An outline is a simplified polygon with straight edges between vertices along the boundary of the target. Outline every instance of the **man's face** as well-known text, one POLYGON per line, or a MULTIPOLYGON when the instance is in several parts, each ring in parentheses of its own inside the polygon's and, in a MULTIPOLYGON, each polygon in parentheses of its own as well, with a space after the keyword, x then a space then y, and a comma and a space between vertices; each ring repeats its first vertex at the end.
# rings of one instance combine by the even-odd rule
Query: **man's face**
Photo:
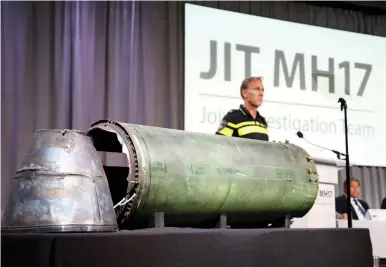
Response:
POLYGON ((253 107, 257 108, 262 105, 264 93, 264 88, 262 83, 260 79, 254 79, 249 83, 248 88, 243 90, 243 96, 245 101, 249 102, 253 107))
POLYGON ((350 186, 350 193, 351 197, 355 198, 359 197, 360 193, 360 186, 358 182, 356 181, 351 181, 350 186))

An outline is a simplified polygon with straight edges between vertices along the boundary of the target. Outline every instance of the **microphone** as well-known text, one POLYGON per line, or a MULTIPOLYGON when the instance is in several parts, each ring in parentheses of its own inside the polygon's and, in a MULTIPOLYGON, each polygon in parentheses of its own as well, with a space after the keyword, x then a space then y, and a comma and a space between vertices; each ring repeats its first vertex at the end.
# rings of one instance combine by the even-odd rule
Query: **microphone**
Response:
POLYGON ((338 151, 327 148, 310 142, 306 139, 304 137, 303 133, 299 131, 298 130, 297 135, 298 137, 305 140, 308 143, 316 147, 318 147, 332 152, 336 154, 338 159, 341 159, 340 156, 345 156, 347 155, 338 151))

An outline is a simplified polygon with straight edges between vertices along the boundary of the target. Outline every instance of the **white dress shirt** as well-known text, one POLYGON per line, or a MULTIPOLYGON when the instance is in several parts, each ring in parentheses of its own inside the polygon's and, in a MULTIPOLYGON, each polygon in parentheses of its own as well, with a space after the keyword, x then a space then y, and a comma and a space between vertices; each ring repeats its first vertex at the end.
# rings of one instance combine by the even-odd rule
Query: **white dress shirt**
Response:
MULTIPOLYGON (((354 209, 357 215, 359 221, 360 220, 365 220, 365 217, 361 211, 361 209, 366 212, 364 207, 362 205, 358 198, 356 198, 350 197, 351 201, 352 208, 354 209), (355 201, 356 200, 358 201, 355 201)), ((347 196, 348 195, 344 194, 346 197, 347 199, 347 196)))

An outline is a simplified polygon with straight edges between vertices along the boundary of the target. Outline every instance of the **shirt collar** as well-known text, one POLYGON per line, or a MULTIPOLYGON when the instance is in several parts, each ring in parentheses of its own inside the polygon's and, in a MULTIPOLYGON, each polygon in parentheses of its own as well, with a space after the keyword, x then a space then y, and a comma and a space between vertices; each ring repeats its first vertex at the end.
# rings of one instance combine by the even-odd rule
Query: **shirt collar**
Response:
MULTIPOLYGON (((355 200, 360 201, 358 200, 360 199, 351 197, 350 196, 351 200, 355 200)), ((344 192, 343 194, 347 199, 347 196, 344 192)))
MULTIPOLYGON (((249 111, 244 107, 245 106, 241 104, 240 107, 240 109, 244 115, 251 116, 249 117, 253 118, 249 111)), ((256 109, 256 118, 260 117, 260 115, 258 111, 256 109)))

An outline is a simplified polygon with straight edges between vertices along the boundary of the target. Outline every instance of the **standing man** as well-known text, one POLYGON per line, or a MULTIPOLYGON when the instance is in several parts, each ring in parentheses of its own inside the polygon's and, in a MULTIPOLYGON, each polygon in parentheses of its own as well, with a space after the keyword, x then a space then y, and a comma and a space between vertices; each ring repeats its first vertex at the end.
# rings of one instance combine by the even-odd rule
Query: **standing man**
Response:
MULTIPOLYGON (((245 104, 240 105, 239 109, 235 109, 231 110, 224 116, 216 133, 218 135, 230 136, 244 138, 266 141, 269 141, 268 130, 268 126, 265 118, 256 110, 263 104, 264 90, 264 86, 262 82, 262 77, 251 77, 243 80, 240 89, 240 94, 245 104)), ((280 218, 273 221, 266 221, 250 227, 266 228, 270 228, 285 227, 285 218, 280 218)), ((249 226, 245 225, 235 226, 234 227, 248 228, 249 226)))
POLYGON ((221 122, 216 134, 221 135, 253 139, 267 141, 269 140, 267 123, 265 119, 257 110, 262 104, 264 93, 264 87, 262 81, 262 77, 251 77, 243 80, 240 89, 241 96, 244 101, 244 105, 240 105, 239 109, 230 110, 224 117, 221 122))

